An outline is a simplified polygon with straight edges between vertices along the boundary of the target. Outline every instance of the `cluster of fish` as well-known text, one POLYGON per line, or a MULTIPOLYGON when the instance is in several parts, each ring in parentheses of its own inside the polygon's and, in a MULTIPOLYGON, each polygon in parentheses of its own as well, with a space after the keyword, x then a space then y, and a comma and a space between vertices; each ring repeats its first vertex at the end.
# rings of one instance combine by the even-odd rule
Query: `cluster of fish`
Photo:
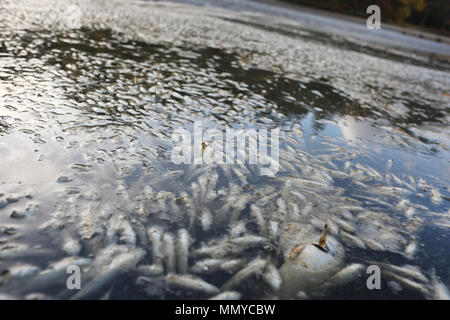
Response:
MULTIPOLYGON (((123 281, 132 278, 132 283, 151 298, 188 297, 218 299, 261 298, 310 298, 324 296, 328 290, 360 279, 367 266, 374 264, 380 266, 391 290, 398 293, 403 288, 414 291, 426 298, 449 298, 448 290, 433 273, 428 278, 418 266, 407 264, 400 266, 381 261, 368 261, 346 256, 346 250, 357 249, 392 252, 412 261, 418 246, 416 235, 422 224, 421 220, 412 213, 418 207, 403 199, 395 205, 361 194, 346 197, 345 189, 334 186, 333 170, 303 164, 298 177, 281 175, 267 179, 271 182, 252 186, 246 180, 252 175, 247 166, 190 165, 184 170, 156 178, 159 185, 164 185, 164 179, 180 179, 183 187, 178 190, 157 190, 155 186, 148 185, 140 192, 133 196, 132 190, 125 185, 116 186, 112 197, 92 197, 87 201, 77 194, 63 202, 50 220, 40 226, 40 232, 56 235, 65 257, 43 269, 33 263, 13 264, 1 274, 2 291, 20 293, 12 297, 30 299, 63 298, 81 299, 110 297, 123 281), (67 290, 67 267, 77 265, 82 269, 80 290, 67 290), (373 209, 374 205, 391 209, 390 214, 373 209)), ((45 249, 7 241, 0 248, 0 259, 5 260, 50 255, 45 249)), ((347 171, 349 176, 370 175, 376 179, 397 177, 391 174, 385 177, 368 167, 346 163, 345 169, 335 173, 341 175, 347 171)), ((389 197, 403 194, 407 189, 391 185, 384 187, 372 187, 389 197)), ((365 179, 355 179, 354 183, 362 184, 365 179)))
MULTIPOLYGON (((415 258, 421 247, 419 234, 426 223, 445 229, 450 228, 450 212, 440 210, 449 199, 434 182, 388 170, 381 172, 381 156, 368 153, 374 146, 341 144, 336 137, 328 139, 317 130, 304 133, 309 126, 335 129, 340 113, 364 117, 371 110, 387 129, 382 131, 393 146, 417 145, 414 139, 399 138, 397 123, 410 127, 410 108, 392 103, 409 99, 427 102, 411 114, 436 126, 442 113, 427 111, 446 107, 447 100, 439 94, 448 88, 448 76, 437 70, 420 68, 318 43, 242 25, 238 29, 231 19, 218 19, 202 11, 176 5, 116 3, 77 1, 89 26, 78 30, 54 27, 50 12, 65 12, 67 1, 23 1, 2 1, 0 24, 6 24, 0 40, 2 60, 9 68, 1 68, 4 87, 0 132, 7 131, 1 142, 5 193, 39 187, 33 194, 0 194, 0 298, 41 299, 143 297, 161 299, 165 297, 230 299, 247 298, 321 298, 334 288, 365 281, 362 274, 368 265, 379 265, 390 291, 412 290, 424 298, 449 298, 448 290, 432 270, 426 273, 415 258), (167 162, 171 149, 170 133, 198 119, 219 130, 247 125, 253 128, 280 129, 279 169, 275 177, 261 177, 253 165, 175 165, 167 162), (77 266, 82 269, 80 290, 67 289, 70 266, 77 266), (432 79, 425 88, 412 81, 418 73, 421 79, 432 79), (267 71, 273 68, 273 60, 291 74, 267 71), (7 173, 13 165, 28 172, 7 173), (378 66, 374 69, 363 68, 361 63, 378 66), (394 255, 396 263, 386 262, 394 255)), ((202 156, 207 154, 213 142, 202 142, 202 156)))

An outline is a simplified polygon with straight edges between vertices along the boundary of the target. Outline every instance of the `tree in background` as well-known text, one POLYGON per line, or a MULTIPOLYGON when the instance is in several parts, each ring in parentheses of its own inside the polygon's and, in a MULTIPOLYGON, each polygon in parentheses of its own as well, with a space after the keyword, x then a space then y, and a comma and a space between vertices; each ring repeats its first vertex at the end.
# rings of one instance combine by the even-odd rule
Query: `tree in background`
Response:
POLYGON ((395 12, 395 18, 397 22, 403 22, 408 18, 411 16, 413 10, 417 11, 418 12, 422 12, 426 6, 426 1, 424 0, 402 0, 398 1, 398 6, 395 12))
POLYGON ((359 0, 282 0, 285 1, 315 7, 331 11, 358 16, 365 17, 367 7, 374 4, 378 5, 381 9, 383 21, 387 22, 416 24, 421 26, 434 28, 449 32, 450 30, 450 0, 359 0))

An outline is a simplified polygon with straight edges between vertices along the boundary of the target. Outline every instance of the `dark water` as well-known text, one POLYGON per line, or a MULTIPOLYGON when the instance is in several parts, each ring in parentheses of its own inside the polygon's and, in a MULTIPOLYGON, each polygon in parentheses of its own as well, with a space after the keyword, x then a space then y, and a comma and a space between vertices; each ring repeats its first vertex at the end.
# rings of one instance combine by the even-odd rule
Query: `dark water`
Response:
MULTIPOLYGON (((280 216, 281 206, 274 200, 281 198, 289 204, 296 203, 303 215, 300 222, 313 225, 320 232, 323 221, 338 227, 334 234, 345 246, 345 263, 372 261, 417 267, 428 279, 420 284, 428 293, 406 287, 397 294, 387 284, 392 278, 382 278, 382 291, 366 289, 365 272, 348 284, 330 289, 311 297, 352 299, 363 298, 433 298, 432 269, 446 286, 450 284, 448 244, 450 222, 449 199, 449 65, 442 61, 359 44, 351 41, 327 39, 324 34, 293 28, 287 34, 282 24, 257 22, 237 13, 219 11, 204 18, 196 17, 191 8, 138 2, 113 8, 107 5, 99 16, 89 16, 76 29, 57 20, 39 24, 38 13, 28 12, 30 24, 22 27, 12 23, 0 31, 0 158, 0 293, 18 298, 37 292, 58 298, 69 298, 74 294, 65 290, 66 274, 60 275, 45 285, 35 285, 36 274, 22 276, 13 272, 15 266, 30 265, 44 271, 52 263, 72 255, 98 260, 104 247, 116 244, 128 249, 141 248, 147 253, 138 264, 153 264, 151 244, 139 231, 156 226, 173 235, 185 227, 191 238, 190 253, 216 239, 233 238, 232 221, 213 222, 209 230, 202 230, 201 221, 190 222, 184 191, 197 200, 198 212, 207 207, 213 214, 237 199, 245 199, 245 205, 235 213, 245 227, 241 235, 261 235, 249 207, 267 194, 276 195, 271 202, 261 205, 266 220, 284 224, 292 219, 280 216), (205 128, 280 129, 280 168, 274 177, 259 176, 254 165, 176 165, 171 161, 172 133, 181 127, 191 131, 195 120, 202 120, 205 128), (316 189, 298 189, 304 196, 303 200, 293 199, 286 184, 293 178, 311 179, 321 185, 316 189), (219 178, 213 189, 217 196, 210 203, 196 195, 195 184, 215 175, 219 178), (137 239, 126 239, 123 227, 114 228, 117 219, 132 226, 137 239), (360 246, 342 236, 344 229, 365 244, 360 246), (76 243, 75 249, 64 249, 68 238, 76 243), (339 226, 341 212, 351 227, 339 226), (362 208, 345 210, 339 208, 350 205, 362 208), (407 247, 416 243, 416 249, 409 253, 407 247), (151 187, 153 194, 147 197, 146 187, 151 187), (158 207, 161 197, 166 206, 158 207)), ((170 287, 164 277, 154 277, 149 287, 135 284, 139 273, 135 268, 130 268, 86 297, 99 298, 107 294, 111 298, 207 298, 211 296, 197 291, 170 287)), ((258 276, 252 276, 237 287, 243 298, 258 299, 276 296, 258 276)), ((257 247, 231 258, 251 259, 260 256, 279 267, 284 259, 279 252, 257 247)), ((219 287, 233 275, 219 272, 198 276, 219 287)), ((87 265, 83 284, 95 280, 103 269, 94 263, 87 265)), ((20 16, 17 6, 6 3, 5 19, 20 16)), ((273 248, 283 247, 277 235, 269 239, 273 248)), ((81 5, 82 10, 97 12, 96 3, 81 5)), ((202 259, 191 256, 189 266, 202 259)))

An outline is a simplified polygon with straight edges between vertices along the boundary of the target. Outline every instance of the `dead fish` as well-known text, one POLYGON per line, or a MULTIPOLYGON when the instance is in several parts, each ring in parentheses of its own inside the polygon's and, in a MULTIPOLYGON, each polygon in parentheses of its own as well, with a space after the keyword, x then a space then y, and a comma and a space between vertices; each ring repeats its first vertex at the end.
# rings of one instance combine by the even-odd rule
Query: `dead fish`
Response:
POLYGON ((202 230, 206 232, 210 230, 212 223, 213 218, 211 213, 208 208, 204 207, 202 210, 201 217, 200 216, 201 222, 202 230))
POLYGON ((237 273, 224 284, 220 289, 224 291, 229 290, 239 285, 248 278, 253 275, 257 276, 261 275, 266 265, 267 261, 263 259, 259 258, 255 258, 255 259, 251 261, 248 265, 237 273))
POLYGON ((405 287, 407 287, 412 290, 416 291, 420 293, 425 297, 429 296, 429 290, 422 284, 418 283, 406 278, 400 276, 388 271, 383 271, 383 275, 396 281, 405 287))
POLYGON ((136 219, 132 219, 131 222, 132 227, 135 232, 137 238, 137 242, 143 247, 147 247, 149 243, 149 242, 146 229, 143 223, 140 221, 136 219))
POLYGON ((187 273, 188 267, 189 242, 189 235, 186 229, 180 229, 178 232, 177 240, 176 245, 176 249, 178 268, 179 273, 183 274, 187 273))
POLYGON ((313 211, 313 206, 311 204, 307 204, 303 209, 302 211, 302 215, 305 217, 309 216, 313 211))
POLYGON ((218 196, 218 192, 216 190, 212 189, 208 189, 205 197, 206 203, 210 203, 214 201, 218 196))
POLYGON ((64 286, 68 276, 66 272, 68 267, 73 265, 81 267, 90 265, 92 263, 92 259, 90 259, 79 257, 68 257, 52 264, 46 269, 40 272, 34 277, 28 281, 24 288, 23 287, 24 292, 36 292, 51 287, 64 286))
POLYGON ((164 270, 162 266, 157 264, 152 264, 154 265, 141 265, 137 267, 137 269, 138 273, 144 276, 148 276, 152 277, 155 276, 159 276, 163 274, 164 270))
MULTIPOLYGON (((378 198, 365 196, 363 195, 358 194, 357 197, 363 199, 364 199, 371 202, 379 204, 386 207, 387 208, 393 209, 394 207, 389 203, 378 198)), ((392 194, 391 195, 392 197, 392 194)))
POLYGON ((272 263, 268 263, 265 270, 263 274, 263 278, 266 283, 275 291, 278 291, 280 288, 282 283, 282 279, 280 274, 278 270, 272 263))
POLYGON ((343 286, 347 284, 356 279, 360 275, 364 268, 364 265, 356 263, 346 266, 346 267, 339 271, 328 280, 324 286, 343 286))
POLYGON ((143 249, 137 248, 132 248, 127 252, 119 255, 115 257, 107 267, 107 270, 119 269, 125 272, 135 268, 140 261, 145 257, 146 253, 143 249))
POLYGON ((286 181, 285 186, 287 188, 293 187, 295 189, 305 190, 308 189, 313 190, 324 189, 328 189, 330 185, 329 184, 328 182, 320 181, 320 182, 307 179, 297 178, 291 178, 286 181))
POLYGON ((268 227, 268 233, 270 236, 270 240, 271 238, 274 242, 279 237, 280 231, 280 223, 281 222, 277 221, 270 220, 267 225, 268 227))
POLYGON ((194 258, 197 258, 207 256, 214 258, 222 258, 228 255, 239 254, 246 250, 237 246, 235 246, 223 241, 221 242, 203 246, 193 251, 190 255, 194 258))
POLYGON ((100 295, 107 287, 111 285, 111 284, 121 273, 121 269, 114 269, 105 271, 99 275, 93 280, 84 286, 83 286, 81 290, 72 297, 71 300, 89 299, 100 295))
POLYGON ((426 192, 431 190, 432 189, 431 185, 426 182, 423 178, 420 178, 418 181, 417 186, 422 190, 426 192))
POLYGON ((222 223, 227 220, 228 220, 233 205, 237 200, 237 195, 229 195, 224 199, 224 203, 221 208, 217 209, 216 214, 216 223, 222 223))
POLYGON ((242 235, 247 233, 247 229, 246 226, 247 222, 243 220, 238 220, 240 221, 236 221, 230 224, 229 231, 230 235, 233 237, 238 237, 242 235))
POLYGON ((387 284, 388 286, 394 294, 396 294, 400 292, 401 290, 402 292, 402 288, 401 286, 398 282, 391 280, 392 281, 388 281, 387 284))
POLYGON ((184 192, 180 192, 180 198, 185 205, 189 222, 189 228, 193 227, 195 223, 197 214, 195 204, 192 198, 188 193, 184 192))
POLYGON ((406 211, 410 206, 410 201, 407 199, 403 199, 401 200, 397 203, 397 204, 395 208, 400 211, 400 210, 402 211, 406 211))
POLYGON ((53 300, 51 299, 53 298, 48 295, 41 293, 32 293, 28 294, 24 297, 26 301, 27 300, 53 300))
POLYGON ((191 272, 196 273, 207 274, 216 272, 220 270, 222 265, 223 264, 229 260, 225 259, 209 258, 197 262, 190 268, 191 272))
POLYGON ((269 194, 257 199, 254 204, 260 207, 263 207, 270 203, 277 195, 274 191, 272 194, 269 194))
POLYGON ((51 250, 38 247, 32 247, 24 244, 8 242, 7 243, 0 245, 0 259, 12 259, 30 257, 53 256, 55 252, 51 250))
POLYGON ((163 233, 161 228, 158 226, 152 226, 147 230, 148 236, 152 245, 152 252, 151 250, 153 264, 155 264, 162 265, 163 263, 164 255, 162 247, 162 237, 163 233))
POLYGON ((262 246, 263 245, 267 244, 271 241, 270 240, 264 237, 253 235, 249 235, 240 237, 236 238, 233 238, 228 240, 231 244, 248 249, 262 246))
POLYGON ((225 291, 227 292, 223 292, 208 299, 211 300, 238 300, 240 299, 242 295, 239 292, 235 291, 225 291))
POLYGON ((115 215, 110 219, 110 223, 106 234, 108 239, 109 244, 113 244, 118 242, 133 246, 137 245, 136 244, 136 235, 129 221, 124 216, 120 215, 115 215))
POLYGON ((359 163, 356 163, 355 166, 357 169, 363 172, 368 175, 372 178, 376 180, 382 181, 383 179, 383 177, 379 172, 372 168, 367 166, 365 166, 359 163))
POLYGON ((403 185, 403 181, 394 174, 392 172, 390 175, 394 181, 397 185, 403 185))
POLYGON ((248 184, 247 180, 244 174, 237 168, 233 166, 231 169, 238 179, 240 180, 242 186, 248 184))
POLYGON ((417 190, 415 186, 405 181, 402 181, 403 185, 407 187, 410 191, 416 192, 417 190))
POLYGON ((104 233, 103 223, 96 209, 93 205, 90 205, 86 208, 82 209, 79 215, 81 219, 80 237, 84 240, 90 240, 95 236, 104 233))
POLYGON ((171 286, 180 287, 186 289, 197 291, 212 295, 218 294, 221 291, 217 287, 197 277, 190 275, 180 275, 170 274, 166 276, 167 283, 171 286))
POLYGON ((202 166, 197 165, 199 164, 191 164, 185 172, 184 177, 184 179, 185 183, 189 183, 201 174, 205 173, 208 169, 209 168, 202 166))
POLYGON ((380 264, 379 264, 382 268, 397 273, 395 274, 400 274, 404 276, 410 277, 424 283, 428 283, 429 281, 425 275, 421 272, 419 268, 411 265, 405 265, 400 267, 395 265, 384 263, 380 264))
POLYGON ((380 251, 385 251, 385 247, 381 244, 372 239, 365 239, 364 242, 371 250, 380 251))
POLYGON ((406 247, 404 252, 405 256, 406 257, 411 260, 414 256, 417 250, 418 246, 418 245, 417 241, 411 241, 413 242, 409 243, 407 247, 406 247))
POLYGON ((416 185, 416 181, 415 181, 414 177, 413 177, 410 175, 405 176, 409 179, 409 183, 414 186, 416 185))
POLYGON ((90 272, 94 275, 100 272, 108 267, 116 256, 129 252, 132 248, 128 246, 124 245, 119 245, 113 244, 115 245, 110 245, 105 247, 99 251, 95 257, 95 259, 90 267, 89 266, 88 272, 90 272))
POLYGON ((40 272, 41 268, 37 266, 29 264, 21 264, 19 265, 15 265, 8 268, 8 277, 18 277, 23 278, 33 276, 40 272))
POLYGON ((404 188, 392 186, 376 186, 378 187, 373 187, 372 190, 376 193, 381 195, 390 197, 403 195, 404 196, 408 195, 412 193, 413 192, 409 190, 404 188))
POLYGON ((301 218, 300 211, 297 204, 294 202, 290 202, 288 203, 289 215, 290 219, 294 221, 298 221, 301 218))
POLYGON ((222 264, 220 270, 231 274, 236 272, 240 269, 246 264, 247 260, 243 258, 239 258, 237 259, 233 259, 226 261, 222 264))
POLYGON ((80 290, 75 295, 71 297, 72 300, 85 299, 89 299, 100 295, 121 275, 133 269, 145 256, 145 251, 141 249, 134 249, 127 253, 120 254, 114 258, 109 266, 100 274, 95 276, 93 280, 82 286, 80 290))
POLYGON ((145 199, 153 199, 155 194, 155 192, 153 188, 151 186, 147 185, 148 186, 145 186, 143 190, 143 194, 145 199))
POLYGON ((73 256, 77 256, 81 251, 82 247, 80 242, 76 239, 69 235, 63 237, 63 242, 62 249, 69 255, 73 256))
POLYGON ((410 207, 406 210, 405 215, 406 217, 411 218, 415 215, 415 209, 414 207, 410 207))
MULTIPOLYGON (((337 214, 341 217, 339 218, 343 218, 343 221, 348 220, 346 221, 351 220, 349 221, 353 220, 354 216, 353 215, 350 211, 346 210, 338 210, 338 212, 337 214)), ((349 229, 348 231, 350 231, 349 229)))
POLYGON ((251 215, 255 222, 258 228, 258 231, 261 233, 259 234, 266 235, 267 233, 266 222, 263 215, 261 208, 253 204, 250 206, 251 214, 251 215))
POLYGON ((166 271, 169 273, 174 273, 176 269, 176 264, 175 247, 173 235, 169 233, 165 233, 163 237, 162 244, 162 249, 163 247, 165 261, 166 271))
POLYGON ((434 204, 438 205, 442 202, 442 198, 440 193, 438 189, 433 187, 431 189, 431 199, 434 204))
POLYGON ((194 183, 191 183, 192 196, 196 205, 200 205, 200 202, 202 198, 202 187, 196 182, 192 182, 194 183))
POLYGON ((282 216, 286 216, 288 212, 287 211, 287 204, 285 200, 283 198, 279 197, 278 197, 276 201, 276 204, 278 208, 278 213, 282 215, 282 216))
POLYGON ((238 197, 236 201, 232 203, 232 210, 230 218, 231 223, 232 222, 238 220, 239 218, 240 213, 247 207, 248 201, 249 201, 251 197, 250 198, 249 194, 242 194, 242 195, 238 197))
POLYGON ((322 229, 326 222, 322 220, 315 216, 312 216, 310 222, 310 224, 318 229, 322 230, 322 229))
POLYGON ((392 177, 388 172, 386 175, 385 173, 384 181, 387 185, 391 185, 392 183, 392 177))
POLYGON ((312 191, 307 189, 304 189, 303 192, 309 195, 315 201, 321 202, 323 203, 327 203, 328 199, 325 198, 318 194, 320 194, 320 193, 316 191, 312 191))
POLYGON ((300 300, 305 300, 309 299, 309 296, 304 291, 300 291, 296 294, 296 298, 298 298, 300 300))
POLYGON ((208 176, 208 182, 207 189, 210 190, 214 190, 216 188, 219 177, 218 173, 214 171, 214 172, 209 175, 208 176))
POLYGON ((362 249, 366 249, 365 245, 364 244, 361 240, 356 237, 349 234, 343 231, 340 232, 340 237, 343 242, 351 246, 356 247, 362 249))
POLYGON ((431 280, 433 291, 433 296, 432 294, 433 299, 438 300, 450 300, 450 292, 449 290, 437 277, 434 269, 433 268, 431 277, 432 281, 431 280))
POLYGON ((207 191, 207 184, 208 180, 206 175, 202 175, 198 178, 197 183, 199 187, 198 196, 202 199, 204 199, 206 195, 207 191))
POLYGON ((291 194, 297 198, 303 201, 306 201, 306 197, 298 191, 291 190, 289 191, 290 193, 291 194))
POLYGON ((342 211, 354 211, 358 212, 361 211, 365 211, 366 209, 360 206, 352 205, 341 205, 336 208, 342 211))

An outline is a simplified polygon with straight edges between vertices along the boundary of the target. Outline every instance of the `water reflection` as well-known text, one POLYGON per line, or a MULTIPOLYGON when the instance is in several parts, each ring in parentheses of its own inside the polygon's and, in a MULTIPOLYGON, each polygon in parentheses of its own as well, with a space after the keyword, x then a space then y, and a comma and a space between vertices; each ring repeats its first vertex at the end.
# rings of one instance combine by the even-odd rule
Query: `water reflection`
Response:
MULTIPOLYGON (((448 152, 431 150, 442 137, 423 138, 422 131, 424 124, 446 128, 446 110, 432 107, 432 101, 420 102, 396 96, 391 88, 374 85, 373 90, 401 102, 395 113, 377 100, 370 106, 331 85, 326 78, 311 80, 291 72, 268 70, 251 63, 256 51, 162 42, 154 43, 127 39, 125 35, 110 30, 84 27, 78 30, 3 32, 0 41, 8 44, 2 54, 2 77, 0 134, 1 178, 0 217, 2 272, 2 292, 23 297, 30 287, 40 289, 49 296, 71 297, 60 289, 60 277, 52 286, 42 284, 41 278, 19 278, 14 271, 15 264, 28 263, 43 271, 63 257, 78 255, 93 260, 79 262, 93 265, 87 277, 93 282, 114 257, 123 255, 147 265, 159 261, 154 248, 142 259, 140 248, 150 248, 147 229, 155 227, 150 236, 161 227, 168 242, 186 226, 192 238, 191 253, 224 239, 250 235, 270 238, 270 245, 246 244, 245 250, 230 253, 240 263, 262 256, 278 269, 283 260, 270 248, 281 246, 279 234, 270 234, 269 227, 277 230, 292 218, 317 230, 328 220, 331 233, 345 242, 348 262, 370 259, 385 260, 398 265, 411 264, 428 267, 427 254, 415 245, 428 242, 420 236, 424 225, 436 222, 425 215, 429 209, 443 215, 448 208, 448 152), (228 127, 281 128, 280 173, 273 179, 257 177, 252 166, 177 166, 170 162, 171 134, 177 128, 189 126, 200 118, 209 126, 223 130, 228 127), (260 206, 269 222, 267 227, 262 227, 253 205, 260 206), (217 213, 219 222, 210 222, 209 215, 217 213)), ((126 265, 128 272, 105 286, 112 289, 112 297, 157 298, 208 298, 204 292, 169 289, 171 278, 153 278, 145 293, 136 283, 139 273, 133 265, 126 265), (124 282, 130 290, 125 293, 120 289, 124 282)), ((264 298, 274 293, 251 277, 241 289, 244 298, 264 298)), ((204 279, 220 287, 233 275, 222 270, 215 274, 205 274, 204 279)), ((345 291, 348 298, 361 296, 361 292, 354 289, 357 281, 345 291)), ((412 290, 404 290, 402 297, 427 296, 412 290)), ((103 292, 86 293, 86 297, 102 297, 103 292)), ((439 274, 446 279, 450 276, 442 265, 439 274)), ((441 225, 448 222, 448 217, 439 217, 441 225)), ((384 292, 383 298, 393 296, 393 292, 384 292)), ((200 262, 195 254, 190 262, 200 262)))
POLYGON ((362 120, 357 120, 353 117, 349 116, 344 116, 339 118, 337 122, 343 136, 345 140, 348 144, 356 144, 365 141, 367 142, 379 140, 381 132, 362 120))
MULTIPOLYGON (((181 111, 183 105, 190 102, 186 100, 185 94, 189 93, 190 97, 197 98, 199 104, 213 98, 220 97, 225 112, 240 108, 236 103, 249 104, 242 97, 250 98, 256 100, 253 107, 256 112, 271 113, 258 100, 275 107, 287 115, 297 115, 301 117, 312 111, 317 119, 330 119, 335 115, 348 115, 367 118, 388 120, 396 126, 406 128, 412 125, 445 121, 446 111, 405 99, 399 103, 395 113, 384 109, 382 105, 365 106, 351 98, 345 93, 323 82, 305 81, 284 76, 280 74, 246 65, 245 61, 252 52, 237 52, 213 48, 174 47, 167 44, 147 44, 143 42, 121 40, 120 34, 115 34, 110 30, 96 30, 83 29, 65 34, 56 34, 45 42, 37 41, 46 34, 26 35, 15 40, 18 47, 11 46, 9 52, 28 59, 42 59, 47 64, 55 68, 73 82, 61 85, 69 99, 77 103, 79 109, 88 111, 86 115, 92 117, 93 112, 103 119, 108 114, 113 121, 128 116, 132 119, 140 117, 148 104, 171 104, 172 108, 181 111), (123 93, 122 98, 116 89, 129 89, 129 94, 123 93), (163 93, 168 89, 168 84, 176 94, 169 95, 163 93), (38 43, 28 50, 23 46, 34 42, 38 43), (94 107, 95 96, 104 95, 94 107), (116 106, 121 103, 127 103, 126 107, 116 106), (193 78, 197 80, 198 86, 192 83, 193 78)), ((320 128, 320 123, 315 123, 316 128, 320 128)), ((129 120, 122 124, 132 124, 129 120)), ((381 94, 386 88, 379 90, 381 94)), ((21 73, 20 67, 17 73, 21 73)))

